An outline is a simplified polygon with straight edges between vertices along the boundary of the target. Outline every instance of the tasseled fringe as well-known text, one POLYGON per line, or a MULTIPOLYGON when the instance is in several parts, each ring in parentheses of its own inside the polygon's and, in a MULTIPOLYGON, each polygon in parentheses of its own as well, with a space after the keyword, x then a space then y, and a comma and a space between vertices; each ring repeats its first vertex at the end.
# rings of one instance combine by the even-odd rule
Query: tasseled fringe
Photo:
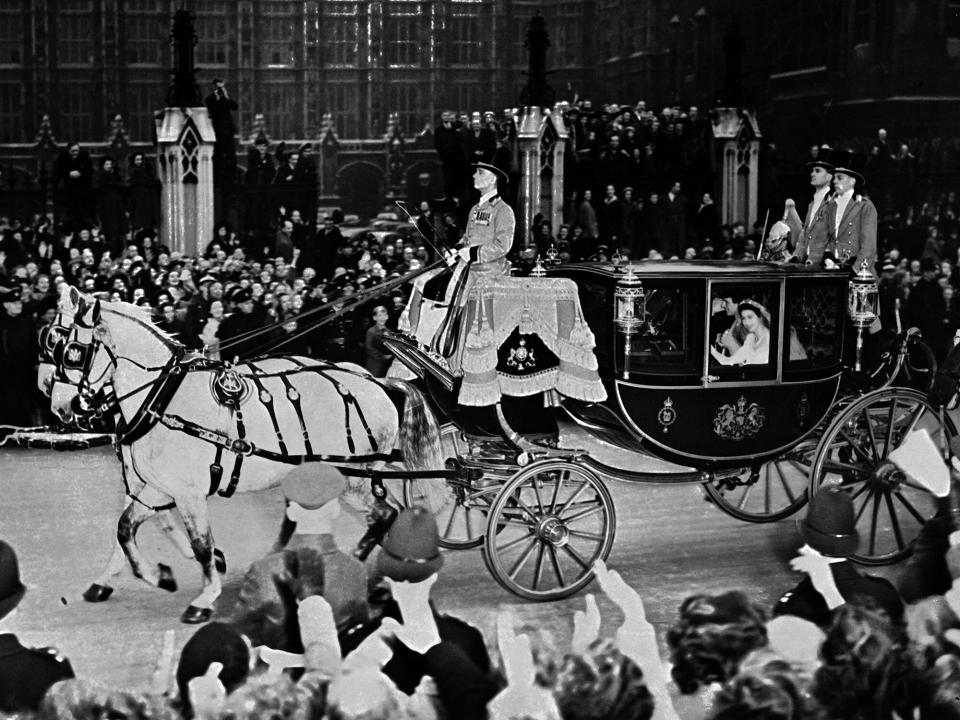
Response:
POLYGON ((459 396, 459 404, 466 406, 486 406, 495 404, 501 400, 501 391, 499 382, 495 379, 491 381, 482 383, 476 383, 468 382, 466 376, 461 385, 459 396))
POLYGON ((586 323, 578 320, 571 332, 568 340, 572 344, 579 347, 593 349, 595 346, 595 336, 586 323))
POLYGON ((464 353, 461 362, 461 367, 465 373, 483 373, 495 370, 498 362, 497 353, 493 351, 479 351, 469 348, 464 353))

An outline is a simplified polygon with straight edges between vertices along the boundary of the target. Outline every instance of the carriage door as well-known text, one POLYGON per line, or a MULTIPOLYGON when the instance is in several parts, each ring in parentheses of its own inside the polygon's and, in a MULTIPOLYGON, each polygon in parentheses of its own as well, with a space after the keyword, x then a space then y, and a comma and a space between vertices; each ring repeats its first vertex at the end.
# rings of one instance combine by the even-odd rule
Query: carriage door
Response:
POLYGON ((779 365, 781 312, 781 282, 739 280, 710 282, 711 306, 708 333, 707 373, 704 378, 705 384, 735 383, 740 384, 767 383, 778 378, 779 365))

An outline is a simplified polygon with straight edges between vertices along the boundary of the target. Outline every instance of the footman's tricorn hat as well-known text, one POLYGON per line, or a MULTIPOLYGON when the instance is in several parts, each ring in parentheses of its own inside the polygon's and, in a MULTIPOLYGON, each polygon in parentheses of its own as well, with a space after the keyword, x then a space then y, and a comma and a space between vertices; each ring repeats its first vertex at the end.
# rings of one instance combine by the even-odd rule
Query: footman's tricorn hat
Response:
POLYGON ((17 558, 12 546, 0 540, 0 619, 9 614, 21 601, 26 591, 26 587, 21 583, 17 558))
POLYGON ((806 518, 799 524, 800 532, 807 544, 822 554, 835 557, 846 557, 855 553, 859 545, 860 537, 855 523, 853 502, 850 494, 837 485, 822 488, 811 500, 806 518))
POLYGON ((377 560, 378 571, 385 577, 404 582, 421 582, 437 572, 443 566, 443 558, 440 553, 438 531, 435 516, 427 509, 420 506, 414 506, 400 513, 387 534, 377 560))

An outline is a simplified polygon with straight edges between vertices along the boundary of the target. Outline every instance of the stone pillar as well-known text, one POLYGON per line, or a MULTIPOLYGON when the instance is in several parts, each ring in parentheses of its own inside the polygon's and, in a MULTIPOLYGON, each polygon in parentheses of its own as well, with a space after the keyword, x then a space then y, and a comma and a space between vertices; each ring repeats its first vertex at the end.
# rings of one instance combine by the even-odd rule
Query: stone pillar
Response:
POLYGON ((552 198, 550 219, 551 225, 551 232, 555 238, 563 221, 565 179, 564 174, 565 154, 566 144, 569 134, 564 117, 564 108, 562 103, 556 103, 553 109, 550 119, 556 132, 556 139, 553 146, 551 162, 552 166, 551 194, 552 198))
POLYGON ((534 218, 539 211, 541 186, 540 138, 544 116, 543 110, 538 106, 528 106, 523 108, 518 128, 517 140, 520 151, 520 167, 521 177, 518 195, 519 213, 517 230, 525 249, 531 245, 531 231, 534 218))
POLYGON ((717 195, 720 199, 720 223, 744 222, 749 230, 757 218, 758 208, 759 152, 761 134, 753 112, 736 108, 717 108, 712 113, 712 124, 714 155, 717 171, 717 195))
POLYGON ((162 188, 161 195, 161 241, 173 252, 180 252, 187 255, 199 255, 213 238, 214 222, 213 152, 215 134, 205 107, 172 108, 168 106, 156 121, 158 166, 162 188))

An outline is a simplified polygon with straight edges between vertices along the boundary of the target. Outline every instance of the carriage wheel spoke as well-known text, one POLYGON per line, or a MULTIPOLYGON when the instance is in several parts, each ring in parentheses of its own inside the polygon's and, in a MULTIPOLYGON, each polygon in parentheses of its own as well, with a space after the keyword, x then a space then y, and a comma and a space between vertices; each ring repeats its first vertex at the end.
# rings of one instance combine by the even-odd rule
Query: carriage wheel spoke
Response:
POLYGON ((540 491, 539 485, 535 477, 532 484, 537 502, 538 509, 540 514, 543 515, 545 511, 540 491))
POLYGON ((534 526, 530 522, 521 517, 514 517, 503 516, 497 521, 497 525, 519 527, 529 529, 534 526))
POLYGON ((930 491, 925 487, 916 482, 909 479, 905 479, 901 484, 901 485, 909 488, 915 490, 920 491, 928 495, 930 491))
POLYGON ((738 509, 742 510, 751 491, 753 487, 753 485, 748 484, 744 486, 744 491, 738 503, 738 509))
POLYGON ((465 522, 467 534, 468 539, 474 537, 472 530, 471 515, 471 507, 465 507, 465 522))
POLYGON ((897 544, 898 550, 903 550, 905 545, 898 519, 890 492, 885 492, 884 497, 891 520, 892 527, 897 544))
POLYGON ((764 477, 764 508, 765 514, 770 514, 771 510, 771 498, 770 475, 770 463, 768 463, 765 468, 764 477))
POLYGON ((875 553, 876 545, 877 527, 880 504, 880 492, 878 491, 873 494, 874 501, 872 513, 870 535, 869 551, 871 556, 875 553))
POLYGON ((566 524, 582 519, 604 508, 599 498, 595 502, 591 502, 587 507, 569 516, 559 516, 562 521, 566 524))
POLYGON ((830 472, 841 475, 846 474, 851 474, 858 477, 864 475, 868 472, 865 468, 838 460, 827 458, 824 464, 824 473, 830 473, 830 472))
POLYGON ((903 496, 901 492, 895 490, 894 494, 896 497, 905 508, 921 525, 926 523, 926 519, 922 515, 907 498, 903 496))
POLYGON ((796 498, 791 490, 784 474, 778 463, 774 462, 774 466, 778 474, 781 483, 791 505, 796 502, 796 498))
POLYGON ((525 503, 520 499, 519 494, 519 488, 516 493, 512 499, 515 500, 517 506, 526 514, 536 523, 539 519, 539 516, 525 503))
POLYGON ((584 481, 566 501, 560 509, 556 511, 556 515, 562 515, 566 510, 587 488, 590 484, 589 481, 584 481))
POLYGON ((904 436, 913 431, 926 409, 922 403, 919 403, 917 407, 913 412, 910 421, 905 429, 904 436))
POLYGON ((568 478, 568 471, 564 469, 558 477, 552 496, 550 507, 550 512, 555 513, 561 488, 563 484, 564 480, 568 478))
POLYGON ((888 418, 888 424, 886 438, 882 458, 886 458, 889 454, 891 447, 894 429, 894 418, 898 402, 896 396, 892 400, 888 418))
POLYGON ((539 543, 535 535, 530 541, 529 545, 523 551, 508 573, 510 578, 515 580, 517 575, 532 553, 539 543))
POLYGON ((568 529, 569 535, 575 537, 581 538, 598 542, 602 542, 604 538, 604 535, 600 533, 595 533, 573 530, 568 529))
POLYGON ((515 547, 531 537, 535 542, 536 538, 532 531, 530 531, 525 534, 508 542, 505 544, 497 548, 500 553, 503 553, 515 547))
POLYGON ((871 454, 874 461, 880 460, 877 453, 877 442, 871 421, 867 413, 867 409, 866 407, 860 412, 866 424, 867 431, 869 436, 871 454))
MULTIPOLYGON (((859 445, 849 434, 845 429, 841 429, 840 434, 847 442, 849 447, 866 462, 870 462, 871 460, 859 445)), ((855 467, 854 465, 849 467, 855 467)))
POLYGON ((590 571, 590 565, 576 550, 569 545, 563 545, 562 548, 570 557, 586 571, 590 571))
POLYGON ((566 585, 565 578, 558 559, 555 547, 548 544, 547 547, 550 554, 551 563, 555 574, 561 587, 565 587, 566 585))
MULTIPOLYGON (((873 493, 871 492, 867 494, 855 516, 854 521, 855 526, 859 521, 863 514, 866 508, 873 493)), ((868 487, 865 484, 864 488, 868 487)))
POLYGON ((543 543, 541 543, 538 548, 533 581, 532 586, 532 590, 537 590, 539 586, 542 575, 543 567, 544 563, 543 563, 545 552, 545 548, 543 543))
MULTIPOLYGON (((443 537, 451 538, 454 523, 458 510, 463 507, 458 503, 454 505, 444 531, 443 537)), ((466 508, 464 508, 465 513, 470 511, 466 508)))
POLYGON ((854 500, 870 488, 872 486, 868 483, 863 483, 859 489, 851 495, 851 500, 854 500))

